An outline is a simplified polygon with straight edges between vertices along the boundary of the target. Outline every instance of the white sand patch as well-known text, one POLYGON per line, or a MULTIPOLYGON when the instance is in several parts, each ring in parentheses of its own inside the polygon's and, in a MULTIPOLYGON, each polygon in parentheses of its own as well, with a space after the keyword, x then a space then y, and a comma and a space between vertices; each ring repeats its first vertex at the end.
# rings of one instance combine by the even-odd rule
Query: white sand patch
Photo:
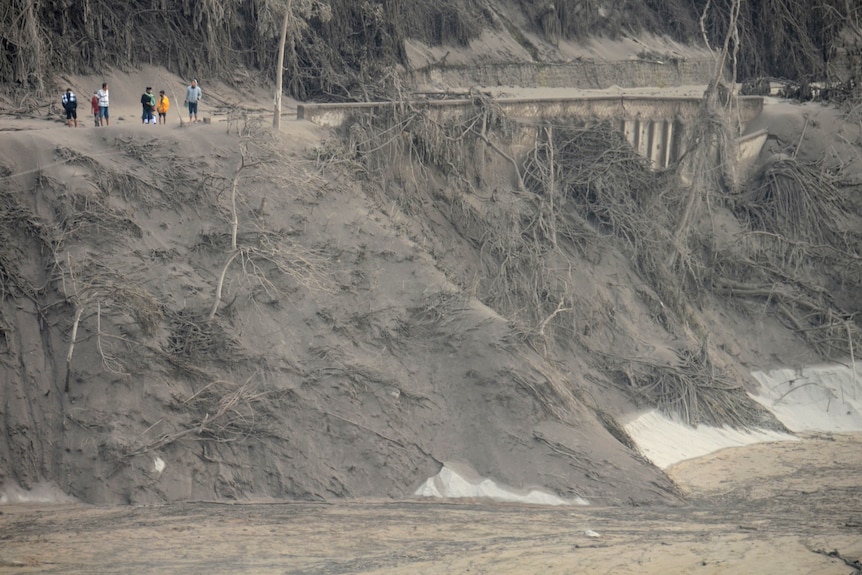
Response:
POLYGON ((761 383, 760 393, 753 398, 768 409, 789 429, 796 432, 818 431, 835 432, 862 431, 862 362, 857 362, 855 366, 838 364, 808 367, 800 370, 780 369, 767 372, 753 372, 754 377, 761 383))
POLYGON ((7 480, 0 488, 0 505, 4 505, 28 503, 75 503, 76 499, 64 493, 58 488, 50 482, 40 482, 36 484, 29 490, 25 489, 18 485, 15 481, 7 480))
POLYGON ((447 462, 436 476, 429 478, 416 490, 415 495, 425 497, 448 498, 487 498, 500 501, 525 503, 529 504, 558 506, 563 505, 589 505, 587 501, 579 497, 567 500, 545 491, 537 490, 522 490, 497 484, 493 480, 486 478, 481 478, 470 466, 462 463, 447 462))
POLYGON ((670 418, 654 410, 643 414, 624 426, 626 430, 646 457, 658 467, 665 469, 678 462, 706 455, 724 448, 742 446, 764 442, 797 440, 793 435, 763 429, 743 430, 726 427, 717 427, 701 425, 696 428, 670 418))

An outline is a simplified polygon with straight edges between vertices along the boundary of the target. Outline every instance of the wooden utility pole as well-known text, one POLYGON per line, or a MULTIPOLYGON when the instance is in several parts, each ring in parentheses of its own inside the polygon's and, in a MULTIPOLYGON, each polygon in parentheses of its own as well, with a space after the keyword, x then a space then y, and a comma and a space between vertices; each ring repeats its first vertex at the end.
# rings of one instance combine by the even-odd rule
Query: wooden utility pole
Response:
POLYGON ((282 104, 283 76, 285 47, 288 28, 292 10, 292 0, 288 0, 285 11, 282 29, 280 39, 277 66, 276 84, 274 106, 273 129, 280 130, 282 104))

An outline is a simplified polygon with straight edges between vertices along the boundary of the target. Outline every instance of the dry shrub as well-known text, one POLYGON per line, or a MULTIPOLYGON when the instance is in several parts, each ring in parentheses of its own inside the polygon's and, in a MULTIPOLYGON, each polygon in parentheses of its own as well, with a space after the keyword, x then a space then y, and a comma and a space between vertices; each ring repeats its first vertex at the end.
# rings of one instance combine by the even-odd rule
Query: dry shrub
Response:
POLYGON ((419 325, 437 330, 458 312, 466 309, 467 303, 463 294, 447 289, 433 289, 429 288, 423 294, 421 307, 412 311, 419 325))
POLYGON ((34 278, 29 276, 26 269, 36 253, 43 251, 50 252, 54 249, 52 231, 29 208, 22 204, 20 197, 11 187, 0 186, 0 332, 4 346, 8 346, 8 334, 13 333, 14 329, 10 320, 4 316, 5 302, 21 296, 37 302, 44 289, 36 286, 45 285, 41 278, 34 278), (34 240, 36 245, 35 250, 29 243, 34 240))
MULTIPOLYGON (((107 205, 109 197, 120 198, 143 207, 157 207, 162 196, 161 192, 155 185, 131 173, 107 168, 92 158, 81 154, 69 148, 59 147, 55 151, 55 155, 66 163, 83 167, 88 173, 87 177, 92 181, 98 191, 99 197, 97 201, 104 206, 103 210, 112 210, 107 205)), ((158 148, 153 144, 140 144, 118 140, 116 144, 125 148, 131 157, 138 161, 148 162, 158 160, 153 154, 158 148)), ((63 189, 62 185, 56 189, 63 189)))
POLYGON ((689 187, 681 186, 674 169, 652 171, 648 161, 637 153, 618 130, 608 122, 555 127, 541 153, 530 157, 525 168, 525 182, 541 198, 556 186, 563 199, 558 201, 558 223, 567 221, 571 224, 557 228, 581 231, 576 237, 589 238, 590 233, 611 234, 638 271, 648 280, 664 302, 678 313, 684 313, 690 300, 699 297, 703 264, 698 259, 700 251, 689 246, 693 239, 689 234, 694 206, 686 210, 687 201, 697 205, 710 182, 700 181, 689 187), (689 214, 689 220, 676 214, 689 214))
MULTIPOLYGON (((469 291, 513 322, 515 334, 546 351, 557 330, 573 331, 565 316, 573 309, 572 266, 561 253, 586 253, 596 234, 559 187, 545 194, 530 190, 522 175, 524 168, 506 150, 506 144, 520 127, 504 116, 496 102, 482 94, 473 93, 473 105, 457 115, 440 116, 434 108, 398 103, 383 113, 355 118, 344 134, 345 150, 361 165, 366 176, 399 208, 401 214, 418 217, 413 222, 439 217, 427 212, 429 206, 451 222, 462 236, 477 249, 481 267, 468 282, 474 284, 469 291), (517 189, 507 189, 500 167, 511 171, 517 189), (500 187, 487 197, 488 181, 500 187)), ((419 325, 445 320, 449 303, 431 298, 417 316, 419 325)), ((543 166, 536 164, 532 179, 541 178, 543 166)))
POLYGON ((99 300, 106 303, 107 309, 126 314, 133 319, 145 337, 152 337, 156 334, 164 318, 163 306, 160 302, 152 293, 141 287, 140 283, 115 274, 106 273, 100 277, 98 282, 91 280, 88 286, 99 300))
POLYGON ((41 219, 28 207, 22 203, 21 198, 13 188, 0 186, 0 301, 11 296, 24 295, 35 300, 38 290, 33 284, 34 278, 28 278, 21 268, 33 257, 26 243, 30 240, 35 240, 38 251, 45 250, 49 253, 53 252, 56 235, 52 227, 41 219))
MULTIPOLYGON (((250 66, 273 78, 284 3, 272 0, 163 0, 155 10, 151 0, 132 0, 118 3, 58 0, 8 0, 0 14, 0 83, 21 93, 22 107, 34 106, 32 91, 43 94, 51 71, 75 74, 113 67, 159 64, 187 77, 219 78, 239 83, 249 80, 236 70, 250 66)), ((479 0, 440 0, 431 3, 406 0, 297 0, 285 62, 290 95, 302 99, 347 100, 387 98, 393 92, 395 67, 408 64, 404 41, 411 38, 433 45, 463 46, 505 18, 506 11, 479 0)), ((825 78, 826 67, 840 45, 842 27, 849 21, 858 22, 858 6, 842 0, 813 0, 809 2, 788 2, 784 0, 754 0, 747 2, 739 18, 742 78, 770 76, 798 79, 825 78)), ((699 36, 697 20, 707 5, 706 32, 711 43, 726 36, 732 0, 564 0, 546 1, 520 0, 517 4, 533 28, 552 41, 598 34, 612 36, 647 31, 687 41, 699 36)))
POLYGON ((743 385, 724 373, 713 362, 708 352, 708 339, 700 349, 677 349, 678 365, 663 365, 643 359, 631 360, 616 358, 609 355, 605 357, 605 371, 613 381, 628 391, 635 397, 657 407, 670 417, 678 417, 688 425, 730 426, 744 428, 769 426, 771 420, 766 411, 750 399, 743 385))
MULTIPOLYGON (((739 17, 740 43, 740 77, 745 78, 764 76, 788 78, 800 81, 826 79, 828 65, 841 41, 842 29, 848 17, 856 8, 842 0, 812 0, 806 3, 790 2, 783 0, 758 0, 743 3, 739 17)), ((709 38, 722 38, 727 33, 728 21, 732 0, 714 0, 706 19, 709 38)))
POLYGON ((396 104, 385 113, 356 118, 345 134, 346 147, 362 165, 370 180, 381 183, 384 193, 391 193, 398 207, 407 215, 417 215, 427 208, 422 198, 431 192, 429 182, 440 182, 440 192, 431 199, 437 209, 454 224, 460 234, 478 248, 482 270, 476 273, 477 297, 516 323, 516 330, 524 338, 543 345, 553 338, 554 331, 567 324, 563 319, 577 296, 572 293, 572 265, 562 253, 586 253, 597 234, 575 206, 556 167, 547 167, 543 161, 555 144, 550 141, 540 141, 526 168, 504 150, 518 127, 504 115, 492 98, 473 93, 473 106, 456 117, 441 118, 433 108, 396 104), (500 165, 510 167, 518 189, 495 192, 489 198, 483 188, 492 177, 500 185, 500 165), (559 186, 543 188, 545 178, 562 182, 559 186))
POLYGON ((228 367, 248 360, 250 355, 237 337, 231 333, 229 326, 217 319, 209 320, 204 313, 186 309, 175 312, 167 312, 170 334, 161 349, 174 360, 174 364, 180 367, 187 365, 204 368, 211 363, 228 367))
POLYGON ((55 204, 55 216, 66 239, 81 239, 86 238, 99 242, 112 242, 134 238, 141 239, 143 230, 133 221, 131 213, 111 206, 103 195, 92 193, 68 193, 65 198, 66 202, 55 204))
MULTIPOLYGON (((396 66, 407 64, 404 42, 407 38, 417 39, 432 45, 465 45, 480 34, 483 27, 487 25, 484 6, 475 0, 444 0, 436 2, 414 2, 399 0, 384 3, 375 1, 329 0, 325 13, 306 12, 302 19, 294 19, 295 28, 291 30, 286 53, 285 64, 290 93, 300 99, 341 100, 363 100, 388 99, 397 88, 396 66)), ((271 33, 259 38, 262 49, 257 55, 262 69, 270 70, 276 66, 271 59, 273 40, 271 33)))
POLYGON ((238 440, 252 434, 266 431, 265 419, 259 416, 262 405, 270 394, 252 377, 241 383, 224 380, 217 380, 208 384, 177 406, 196 414, 207 414, 200 423, 197 433, 200 437, 224 441, 238 440))
POLYGON ((162 306, 152 293, 141 288, 138 284, 124 283, 115 283, 112 290, 108 292, 108 298, 114 302, 118 309, 131 316, 140 328, 145 336, 150 337, 155 335, 163 319, 164 315, 162 306))
POLYGON ((570 198, 580 214, 601 231, 611 233, 637 252, 653 250, 656 242, 662 241, 660 229, 667 226, 669 214, 661 212, 660 199, 666 184, 663 174, 650 170, 648 161, 633 150, 621 133, 608 122, 576 126, 554 127, 551 138, 537 148, 537 153, 530 157, 525 168, 525 178, 531 190, 540 195, 547 195, 551 177, 566 198, 570 198), (547 173, 549 166, 556 167, 555 174, 547 173))
POLYGON ((160 169, 163 197, 169 206, 176 208, 204 204, 209 190, 217 189, 217 185, 214 185, 214 175, 208 174, 201 177, 200 171, 190 161, 172 153, 164 157, 159 157, 158 162, 160 169))
POLYGON ((226 277, 233 266, 240 267, 239 282, 251 286, 250 296, 253 301, 278 306, 284 294, 303 289, 316 296, 322 296, 333 292, 334 278, 331 269, 332 256, 325 249, 308 247, 292 240, 285 230, 271 232, 260 230, 244 232, 236 236, 240 246, 235 250, 230 250, 232 235, 224 232, 206 231, 201 233, 201 240, 192 248, 199 251, 209 251, 215 254, 227 254, 221 270, 220 278, 215 287, 216 298, 210 313, 210 319, 215 316, 221 303, 221 295, 226 277))
POLYGON ((760 176, 734 206, 738 215, 747 221, 752 229, 781 235, 793 240, 804 241, 816 245, 826 243, 840 245, 843 241, 841 231, 849 228, 848 214, 852 213, 852 207, 839 189, 840 181, 826 170, 822 162, 803 163, 791 156, 777 156, 772 158, 760 176))
POLYGON ((357 114, 345 121, 342 135, 348 154, 354 154, 354 159, 360 161, 368 177, 375 180, 394 180, 401 184, 413 187, 430 175, 429 169, 455 179, 468 188, 483 181, 486 175, 480 171, 485 168, 482 158, 477 157, 477 150, 490 135, 505 137, 511 135, 512 127, 493 99, 475 92, 472 96, 474 107, 466 108, 459 117, 442 117, 451 110, 443 110, 413 102, 400 101, 374 114, 357 114))
MULTIPOLYGON (((179 430, 163 433, 154 439, 122 446, 118 455, 122 458, 128 458, 164 448, 187 438, 195 440, 209 440, 221 442, 242 441, 254 436, 271 433, 269 426, 270 417, 262 415, 271 394, 255 381, 255 374, 241 383, 220 379, 211 381, 189 397, 177 402, 173 405, 174 409, 186 413, 190 421, 179 430)), ((145 436, 152 427, 140 435, 145 436)))
POLYGON ((652 278, 654 288, 681 314, 689 305, 698 303, 699 295, 703 293, 709 270, 708 256, 713 239, 699 231, 704 215, 713 203, 721 205, 726 194, 736 188, 736 132, 731 123, 731 106, 727 90, 719 81, 709 86, 693 121, 686 128, 686 138, 681 147, 682 156, 675 167, 673 183, 669 182, 662 199, 668 209, 669 242, 656 252, 664 261, 653 261, 647 272, 652 278))
POLYGON ((852 312, 842 308, 836 297, 837 293, 857 294, 862 287, 862 236, 857 232, 862 210, 853 200, 857 188, 843 184, 840 173, 829 173, 820 162, 804 163, 789 155, 780 155, 772 158, 746 192, 733 197, 733 210, 750 230, 736 245, 717 254, 713 284, 717 293, 750 303, 755 314, 766 307, 790 329, 797 333, 824 358, 845 358, 862 344, 862 331, 852 312), (829 276, 840 278, 840 284, 833 289, 826 289, 829 276))
MULTIPOLYGON (((98 305, 101 314, 108 312, 124 314, 133 319, 145 337, 151 337, 155 335, 164 318, 163 307, 158 298, 150 292, 135 278, 126 276, 100 261, 88 256, 77 260, 68 255, 64 260, 58 256, 54 263, 55 280, 59 286, 59 291, 66 301, 87 309, 88 317, 94 315, 98 305)), ((128 331, 127 325, 124 329, 128 331)))

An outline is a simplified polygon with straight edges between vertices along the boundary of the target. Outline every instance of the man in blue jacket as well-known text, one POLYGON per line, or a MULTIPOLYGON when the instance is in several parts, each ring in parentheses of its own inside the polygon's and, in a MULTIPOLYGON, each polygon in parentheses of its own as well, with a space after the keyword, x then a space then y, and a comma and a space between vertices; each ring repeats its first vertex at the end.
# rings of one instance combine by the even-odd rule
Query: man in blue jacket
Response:
POLYGON ((198 122, 198 104, 201 99, 202 94, 201 89, 197 84, 196 79, 193 79, 190 86, 187 89, 184 103, 187 105, 189 113, 189 122, 198 122))

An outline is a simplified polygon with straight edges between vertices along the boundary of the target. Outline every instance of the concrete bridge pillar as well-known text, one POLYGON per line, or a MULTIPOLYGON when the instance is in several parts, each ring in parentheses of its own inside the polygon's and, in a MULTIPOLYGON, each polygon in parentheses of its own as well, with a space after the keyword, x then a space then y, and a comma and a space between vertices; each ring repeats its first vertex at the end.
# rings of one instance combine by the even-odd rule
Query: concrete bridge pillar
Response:
POLYGON ((682 133, 681 127, 677 126, 675 120, 667 119, 660 119, 656 120, 639 118, 620 121, 620 128, 629 144, 642 156, 649 160, 653 169, 665 168, 678 159, 679 143, 677 139, 682 133))

